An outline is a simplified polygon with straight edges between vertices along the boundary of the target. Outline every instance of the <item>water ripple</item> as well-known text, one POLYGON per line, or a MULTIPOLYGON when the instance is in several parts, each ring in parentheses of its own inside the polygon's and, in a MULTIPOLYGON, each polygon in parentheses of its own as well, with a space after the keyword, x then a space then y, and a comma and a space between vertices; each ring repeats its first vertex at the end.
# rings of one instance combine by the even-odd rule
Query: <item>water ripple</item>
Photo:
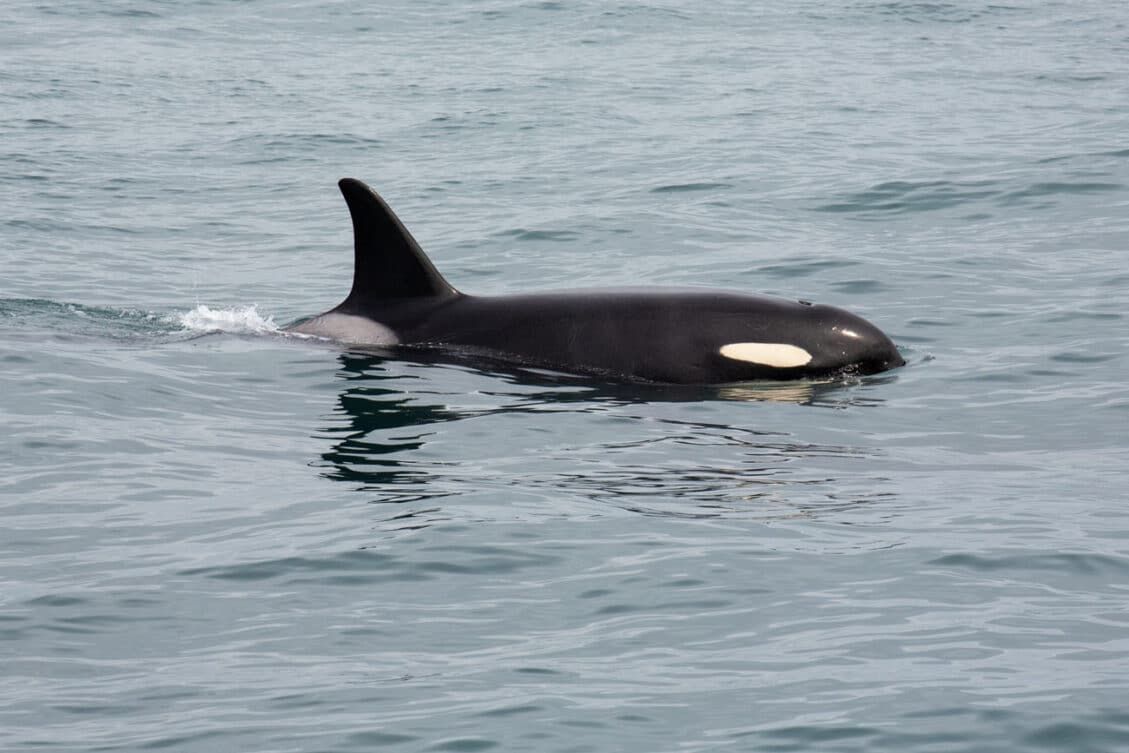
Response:
POLYGON ((928 564, 947 566, 966 567, 977 571, 986 572, 1001 570, 1014 570, 1018 572, 1047 570, 1059 573, 1066 577, 1072 575, 1104 575, 1129 576, 1129 558, 1080 553, 1023 553, 1010 555, 982 556, 971 554, 951 554, 934 560, 928 564))
MULTIPOLYGON (((1003 181, 991 179, 972 181, 897 181, 881 183, 867 190, 846 195, 841 201, 816 206, 813 210, 821 212, 857 214, 862 216, 900 214, 944 210, 966 205, 984 204, 999 207, 1032 205, 1032 199, 1046 199, 1125 191, 1126 185, 1121 183, 1088 181, 1057 181, 1037 182, 1021 188, 1009 189, 1003 181)), ((1051 205, 1045 202, 1040 206, 1051 205)))
POLYGON ((458 751, 1120 751, 1129 749, 1127 414, 1129 180, 1126 3, 967 2, 569 3, 548 0, 412 3, 32 0, 5 4, 0 34, 0 161, 4 162, 0 302, 0 749, 13 752, 99 750, 458 751), (347 288, 352 237, 334 181, 352 173, 385 189, 441 270, 499 292, 595 284, 729 286, 844 304, 894 333, 911 365, 875 379, 682 389, 616 386, 475 360, 453 364, 277 336, 272 325, 325 309, 347 288))

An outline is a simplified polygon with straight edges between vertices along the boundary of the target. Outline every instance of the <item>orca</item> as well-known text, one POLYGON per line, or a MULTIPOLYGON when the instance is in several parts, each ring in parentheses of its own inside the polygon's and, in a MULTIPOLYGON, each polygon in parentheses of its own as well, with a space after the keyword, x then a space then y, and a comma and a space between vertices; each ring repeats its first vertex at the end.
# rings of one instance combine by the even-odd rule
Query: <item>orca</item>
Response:
POLYGON ((354 227, 354 270, 352 288, 342 303, 327 312, 292 324, 287 331, 334 340, 349 346, 374 347, 407 354, 406 349, 424 349, 457 359, 485 359, 522 368, 543 369, 618 381, 689 385, 831 377, 844 374, 874 374, 905 364, 891 339, 865 319, 832 306, 704 288, 597 288, 496 296, 462 294, 442 277, 404 225, 379 195, 361 181, 348 177, 339 181, 354 227))

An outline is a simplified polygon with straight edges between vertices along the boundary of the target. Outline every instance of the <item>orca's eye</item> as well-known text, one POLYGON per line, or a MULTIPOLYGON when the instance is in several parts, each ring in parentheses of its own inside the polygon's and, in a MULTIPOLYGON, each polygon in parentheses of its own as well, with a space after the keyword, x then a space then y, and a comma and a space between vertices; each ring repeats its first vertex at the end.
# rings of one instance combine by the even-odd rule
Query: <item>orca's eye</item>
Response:
POLYGON ((799 299, 798 302, 802 305, 808 306, 812 306, 813 304, 812 302, 807 300, 799 299))

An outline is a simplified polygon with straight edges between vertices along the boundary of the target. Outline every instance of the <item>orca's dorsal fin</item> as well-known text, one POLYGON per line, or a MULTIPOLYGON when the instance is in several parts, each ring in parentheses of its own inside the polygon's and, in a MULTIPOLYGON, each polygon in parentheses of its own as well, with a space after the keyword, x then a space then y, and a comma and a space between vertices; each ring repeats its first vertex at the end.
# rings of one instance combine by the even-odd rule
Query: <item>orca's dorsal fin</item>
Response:
POLYGON ((344 308, 391 299, 434 297, 445 298, 459 294, 437 271, 416 241, 380 196, 363 182, 352 178, 339 180, 339 187, 350 210, 354 231, 354 275, 351 291, 340 307, 344 308))

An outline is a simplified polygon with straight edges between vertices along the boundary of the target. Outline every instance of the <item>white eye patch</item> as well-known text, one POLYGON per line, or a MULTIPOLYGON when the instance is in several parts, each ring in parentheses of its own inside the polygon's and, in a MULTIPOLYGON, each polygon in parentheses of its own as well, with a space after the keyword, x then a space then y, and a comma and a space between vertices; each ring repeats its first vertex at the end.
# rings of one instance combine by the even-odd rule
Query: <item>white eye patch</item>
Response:
POLYGON ((806 350, 797 346, 784 343, 744 342, 727 344, 721 347, 718 353, 727 358, 777 368, 791 368, 806 365, 812 360, 812 355, 806 350))

